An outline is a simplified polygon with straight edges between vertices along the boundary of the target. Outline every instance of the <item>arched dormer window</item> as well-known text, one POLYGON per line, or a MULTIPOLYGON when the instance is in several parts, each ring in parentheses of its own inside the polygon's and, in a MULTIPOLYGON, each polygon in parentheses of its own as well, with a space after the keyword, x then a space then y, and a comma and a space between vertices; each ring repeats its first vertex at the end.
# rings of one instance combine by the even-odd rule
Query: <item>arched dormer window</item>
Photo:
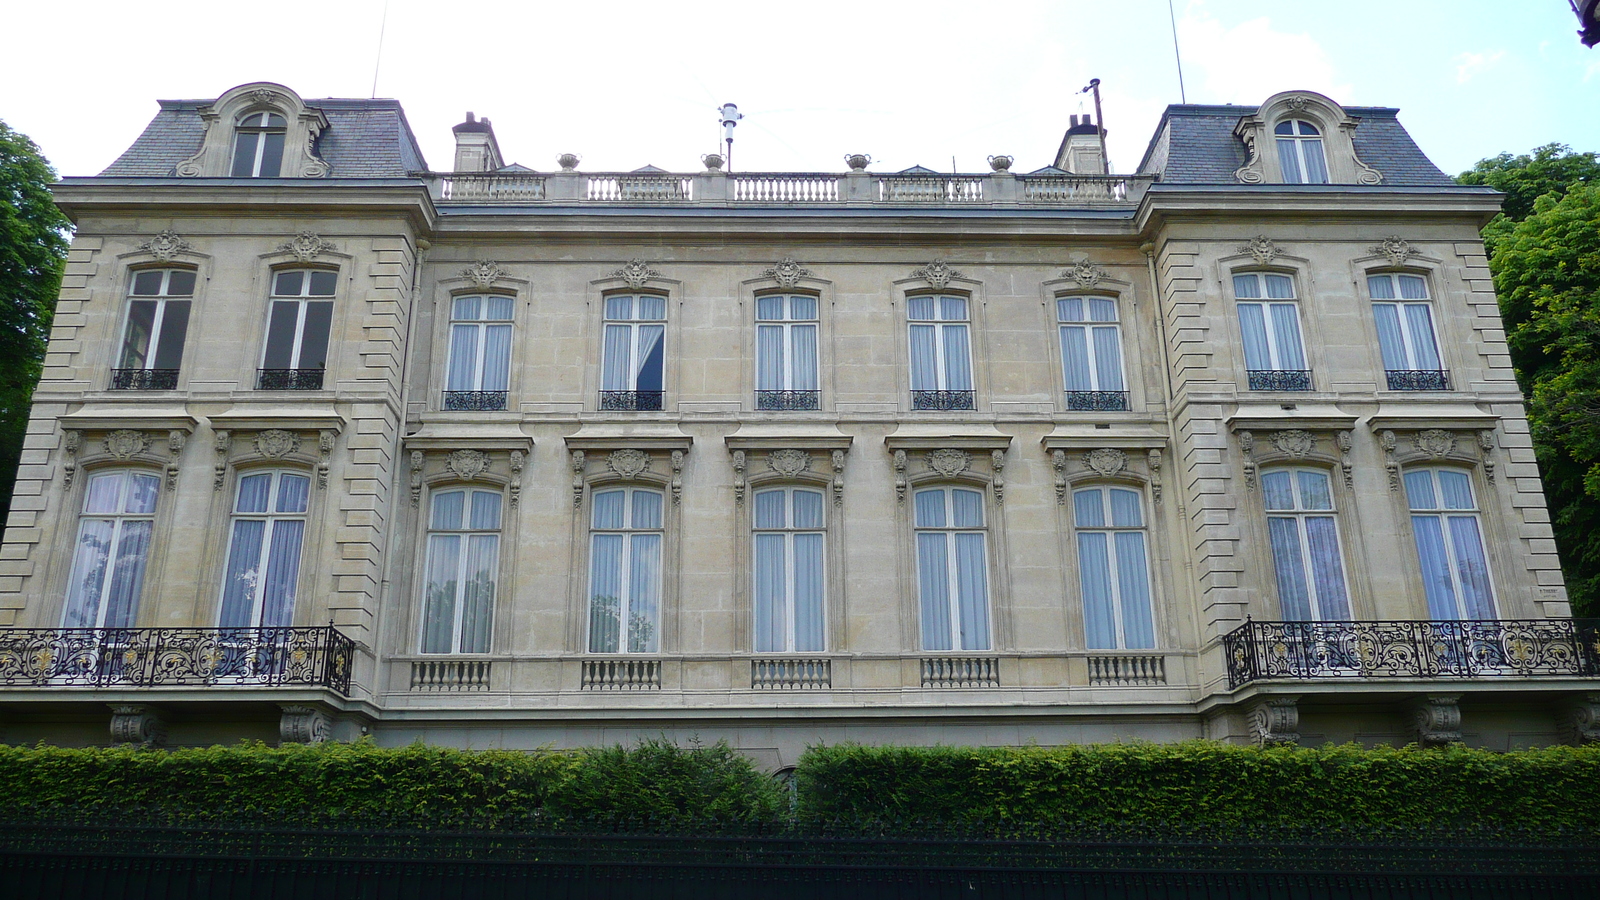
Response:
POLYGON ((235 141, 231 177, 280 177, 288 121, 275 111, 249 112, 239 119, 235 128, 235 141))
POLYGON ((1284 182, 1294 184, 1325 184, 1330 182, 1321 130, 1311 122, 1297 119, 1279 122, 1274 129, 1275 139, 1284 182))

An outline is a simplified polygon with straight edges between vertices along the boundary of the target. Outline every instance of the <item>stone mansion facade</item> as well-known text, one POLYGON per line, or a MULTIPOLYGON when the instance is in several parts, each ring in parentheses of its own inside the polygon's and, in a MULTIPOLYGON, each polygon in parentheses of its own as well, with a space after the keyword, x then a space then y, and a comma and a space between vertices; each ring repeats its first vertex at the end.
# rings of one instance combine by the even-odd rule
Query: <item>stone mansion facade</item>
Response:
POLYGON ((430 171, 395 101, 301 98, 286 86, 256 82, 204 101, 167 101, 135 144, 100 176, 62 179, 55 196, 77 226, 0 561, 0 741, 161 743, 349 739, 513 747, 592 745, 655 735, 731 743, 776 770, 813 742, 1023 744, 1207 737, 1260 742, 1466 743, 1502 748, 1595 738, 1600 666, 1593 628, 1572 619, 1478 228, 1499 209, 1498 193, 1456 184, 1426 160, 1388 108, 1348 108, 1310 91, 1287 91, 1253 107, 1169 106, 1135 175, 1106 174, 1095 124, 1074 120, 1052 164, 1020 175, 1000 156, 987 174, 873 173, 864 154, 836 173, 731 173, 712 155, 701 172, 584 173, 570 154, 552 172, 505 164, 488 119, 458 124, 453 171, 430 171))

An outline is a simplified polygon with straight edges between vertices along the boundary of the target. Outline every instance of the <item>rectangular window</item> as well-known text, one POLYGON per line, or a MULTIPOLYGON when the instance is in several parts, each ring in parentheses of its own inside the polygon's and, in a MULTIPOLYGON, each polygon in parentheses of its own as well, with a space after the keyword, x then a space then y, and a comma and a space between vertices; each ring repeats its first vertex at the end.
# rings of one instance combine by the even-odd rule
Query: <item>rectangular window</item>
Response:
POLYGON ((824 495, 819 491, 804 489, 781 489, 756 492, 754 499, 755 652, 819 652, 825 649, 824 600, 824 495))
POLYGON ((601 410, 662 410, 664 388, 664 337, 666 313, 666 296, 642 294, 638 295, 613 295, 605 297, 603 338, 604 342, 601 393, 601 410))
POLYGON ((1058 298, 1057 303, 1063 374, 1068 410, 1127 410, 1128 400, 1124 379, 1117 303, 1114 298, 1072 296, 1058 298))
POLYGON ((153 519, 161 478, 149 473, 123 470, 95 473, 88 480, 69 582, 63 626, 67 628, 130 628, 135 626, 153 528, 153 519))
POLYGON ((273 279, 269 320, 257 388, 265 390, 320 390, 323 385, 333 309, 332 298, 336 290, 337 272, 324 270, 291 270, 276 272, 273 279))
POLYGON ((1325 472, 1302 469, 1285 469, 1262 473, 1261 480, 1282 618, 1289 621, 1343 621, 1351 619, 1329 477, 1325 472))
POLYGON ((219 621, 222 628, 287 627, 292 624, 311 479, 303 475, 281 472, 260 472, 239 478, 219 621))
POLYGON ((269 112, 249 113, 237 122, 235 134, 235 150, 230 173, 232 177, 276 177, 280 176, 287 124, 283 116, 269 112))
POLYGON ((169 390, 176 389, 196 281, 196 271, 188 269, 141 270, 134 273, 130 293, 126 326, 117 368, 113 372, 112 389, 169 390))
POLYGON ((423 653, 488 653, 491 645, 493 610, 497 584, 502 498, 498 491, 455 489, 433 494, 427 544, 421 648, 423 653))
POLYGON ((919 295, 907 297, 911 368, 912 409, 921 410, 975 410, 970 349, 968 299, 960 296, 919 295))
POLYGON ((757 335, 757 408, 763 410, 814 410, 819 408, 817 349, 818 345, 818 299, 810 295, 764 295, 756 298, 757 335))
POLYGON ((1404 481, 1430 616, 1434 620, 1495 619, 1496 614, 1487 561, 1470 476, 1464 472, 1447 469, 1419 469, 1406 472, 1404 481))
POLYGON ((1420 276, 1401 274, 1369 275, 1368 280, 1388 389, 1393 390, 1450 390, 1448 374, 1442 366, 1426 280, 1420 276))
POLYGON ((456 296, 452 301, 452 313, 444 408, 449 409, 503 410, 507 406, 514 298, 502 295, 456 296))
POLYGON ((1250 390, 1303 391, 1311 390, 1311 383, 1302 344, 1298 310, 1292 277, 1269 273, 1245 273, 1234 276, 1233 281, 1241 327, 1250 390))
POLYGON ((937 488, 915 492, 915 526, 923 650, 991 650, 988 601, 986 536, 982 492, 957 488, 937 488))
POLYGON ((591 653, 653 653, 659 650, 659 627, 662 583, 663 497, 659 492, 632 488, 598 491, 593 494, 589 625, 588 648, 591 653))
POLYGON ((1088 649, 1151 649, 1155 647, 1153 618, 1141 497, 1136 491, 1119 488, 1091 488, 1074 491, 1074 517, 1077 540, 1079 573, 1088 649))

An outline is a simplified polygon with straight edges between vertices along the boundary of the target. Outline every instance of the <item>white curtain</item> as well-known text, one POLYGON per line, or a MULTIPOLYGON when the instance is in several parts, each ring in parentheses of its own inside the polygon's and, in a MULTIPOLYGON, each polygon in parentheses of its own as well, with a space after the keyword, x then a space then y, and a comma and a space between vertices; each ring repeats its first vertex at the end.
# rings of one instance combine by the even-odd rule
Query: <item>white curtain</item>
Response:
POLYGON ((1302 370, 1306 369, 1300 338, 1297 310, 1293 304, 1271 304, 1271 314, 1279 359, 1277 368, 1285 370, 1302 370))
MULTIPOLYGON (((785 551, 786 535, 778 532, 755 535, 755 652, 783 652, 787 650, 785 595, 785 551)), ((781 492, 770 492, 778 494, 781 499, 781 492)))
MULTIPOLYGON (((235 519, 234 524, 219 621, 220 626, 226 628, 250 627, 260 577, 260 559, 267 522, 257 519, 235 519)), ((244 489, 244 482, 240 481, 241 494, 244 489)), ((245 499, 241 496, 240 501, 242 506, 245 499)))
POLYGON ((1267 298, 1277 300, 1294 298, 1293 281, 1289 276, 1269 273, 1264 276, 1267 298))
POLYGON ((492 325, 483 327, 483 367, 478 389, 485 391, 508 391, 510 349, 511 345, 512 329, 510 325, 492 325))
POLYGON ((624 543, 624 536, 620 534, 597 534, 592 537, 591 551, 589 651, 599 653, 616 653, 621 646, 620 639, 623 596, 622 571, 624 543))
POLYGON ((634 534, 630 548, 632 565, 629 588, 628 652, 650 653, 658 651, 661 578, 661 534, 634 534))
POLYGON ((1393 304, 1374 304, 1374 313, 1378 334, 1382 359, 1385 369, 1389 371, 1398 371, 1412 368, 1408 363, 1401 331, 1401 323, 1398 308, 1393 304))
POLYGON ((1316 184, 1329 184, 1329 175, 1327 170, 1322 141, 1318 140, 1305 140, 1301 142, 1307 175, 1306 179, 1307 183, 1316 184))
POLYGON ((910 330, 911 374, 911 389, 918 391, 938 390, 936 331, 936 325, 911 325, 910 330))
POLYGON ((1079 531, 1078 538, 1080 589, 1084 609, 1087 649, 1116 649, 1117 645, 1114 604, 1107 533, 1096 531, 1079 531))
POLYGON ((1295 140, 1290 139, 1278 139, 1276 143, 1284 182, 1288 184, 1299 184, 1308 182, 1300 167, 1295 140))
POLYGON ((1263 305, 1258 303, 1240 303, 1238 307, 1247 366, 1249 370, 1267 370, 1273 368, 1270 349, 1268 342, 1263 305))
POLYGON ((1440 362, 1431 319, 1431 308, 1426 304, 1407 304, 1405 308, 1407 322, 1418 369, 1436 371, 1442 368, 1440 362))
POLYGON ((448 368, 446 391, 469 391, 476 390, 475 379, 478 351, 479 326, 470 324, 454 324, 451 333, 450 363, 448 368))
POLYGON ((792 344, 791 355, 792 359, 791 390, 813 391, 818 389, 817 325, 797 325, 791 327, 792 344))
POLYGON ((80 523, 65 616, 65 627, 132 627, 135 623, 153 525, 149 519, 125 517, 153 515, 160 482, 157 476, 138 472, 118 471, 91 476, 86 492, 85 517, 80 523), (114 518, 88 518, 96 513, 114 518))
POLYGON ((84 518, 80 524, 72 571, 70 577, 64 628, 91 628, 97 625, 99 605, 104 591, 105 581, 116 524, 114 520, 84 518))
POLYGON ((423 622, 422 653, 450 653, 452 648, 462 536, 458 534, 435 534, 429 536, 427 552, 423 622))
POLYGON ((820 533, 800 533, 793 536, 793 552, 795 623, 794 649, 798 652, 820 652, 826 649, 824 605, 824 535, 820 533))
POLYGON ((1105 391, 1123 391, 1122 366, 1119 329, 1114 326, 1100 326, 1093 329, 1096 369, 1098 380, 1095 389, 1105 391))
POLYGON ((1060 327, 1062 346, 1064 383, 1066 391, 1088 391, 1094 389, 1094 384, 1087 342, 1086 327, 1080 324, 1060 327))
POLYGON ((468 536, 465 566, 465 582, 463 586, 461 631, 458 653, 485 653, 489 651, 492 626, 493 604, 496 591, 496 578, 499 538, 498 534, 473 534, 468 536))
POLYGON ((954 536, 961 650, 989 650, 990 644, 987 596, 985 535, 981 533, 958 533, 954 536))
POLYGON ((769 391, 784 390, 785 355, 784 348, 784 327, 780 325, 762 325, 757 327, 758 373, 758 390, 769 391))
POLYGON ((1274 558, 1274 567, 1282 617, 1290 621, 1308 621, 1314 619, 1308 585, 1305 576, 1305 566, 1297 519, 1293 517, 1275 517, 1268 517, 1269 534, 1274 558))
POLYGON ((1318 618, 1325 620, 1343 621, 1351 619, 1335 520, 1330 516, 1305 517, 1306 536, 1318 606, 1318 618))
POLYGON ((632 373, 630 353, 632 347, 633 327, 628 325, 607 324, 604 333, 604 355, 602 373, 602 391, 624 391, 632 389, 632 373))
POLYGON ((1124 531, 1115 533, 1114 538, 1116 552, 1124 634, 1124 646, 1129 649, 1149 649, 1155 646, 1145 547, 1145 537, 1142 532, 1124 531))
POLYGON ((271 545, 268 549, 260 622, 261 627, 286 627, 292 624, 293 611, 297 600, 297 586, 303 535, 305 524, 302 520, 278 519, 273 522, 271 545))
POLYGON ((952 650, 949 588, 947 534, 940 532, 924 532, 917 535, 920 604, 922 620, 923 650, 952 650))
POLYGON ((1413 515, 1412 521, 1429 611, 1430 619, 1458 619, 1463 617, 1456 596, 1447 556, 1440 517, 1436 515, 1413 515))
POLYGON ((968 345, 968 333, 966 325, 944 325, 940 327, 944 333, 946 377, 945 389, 953 391, 967 391, 972 390, 971 366, 968 345))
POLYGON ((1460 583, 1463 612, 1468 619, 1491 619, 1496 618, 1487 569, 1487 562, 1476 516, 1450 516, 1449 523, 1453 546, 1456 556, 1457 573, 1460 583))

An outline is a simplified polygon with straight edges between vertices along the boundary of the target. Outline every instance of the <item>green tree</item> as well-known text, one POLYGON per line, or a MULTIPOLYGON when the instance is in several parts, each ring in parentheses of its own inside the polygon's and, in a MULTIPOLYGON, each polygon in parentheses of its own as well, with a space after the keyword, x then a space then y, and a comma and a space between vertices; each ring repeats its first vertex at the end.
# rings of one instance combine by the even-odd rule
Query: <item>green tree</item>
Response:
POLYGON ((69 223, 55 206, 48 187, 57 175, 31 139, 15 131, 0 120, 0 530, 8 515, 34 387, 38 380, 67 252, 69 223))
POLYGON ((1600 420, 1600 158, 1594 153, 1575 153, 1562 144, 1550 144, 1516 157, 1508 153, 1484 160, 1456 179, 1461 183, 1487 185, 1507 193, 1504 209, 1484 230, 1512 361, 1529 403, 1530 424, 1569 591, 1577 615, 1600 615, 1600 420))

